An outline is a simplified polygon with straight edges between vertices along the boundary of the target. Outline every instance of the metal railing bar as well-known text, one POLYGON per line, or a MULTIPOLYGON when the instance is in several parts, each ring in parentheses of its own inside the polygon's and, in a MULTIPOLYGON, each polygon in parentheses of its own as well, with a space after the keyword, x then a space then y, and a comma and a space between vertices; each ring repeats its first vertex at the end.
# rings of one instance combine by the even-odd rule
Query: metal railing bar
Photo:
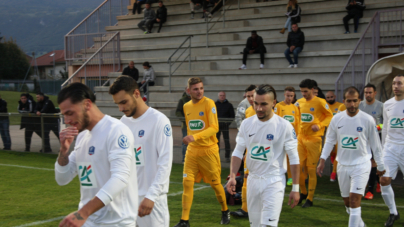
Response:
POLYGON ((188 50, 189 50, 189 47, 185 48, 184 50, 177 58, 174 62, 177 62, 180 57, 188 50))
POLYGON ((189 35, 185 40, 174 52, 168 59, 168 61, 171 60, 171 59, 177 52, 186 42, 186 41, 192 37, 193 37, 193 35, 189 35))

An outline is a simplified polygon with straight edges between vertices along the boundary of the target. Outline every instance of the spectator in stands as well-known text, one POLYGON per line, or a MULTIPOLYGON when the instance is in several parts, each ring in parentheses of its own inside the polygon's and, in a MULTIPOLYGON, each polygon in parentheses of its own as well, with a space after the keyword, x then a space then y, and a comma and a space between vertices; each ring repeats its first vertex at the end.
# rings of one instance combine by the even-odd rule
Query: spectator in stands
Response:
POLYGON ((144 19, 142 20, 138 23, 138 27, 143 31, 144 31, 144 34, 148 34, 151 33, 151 28, 153 23, 156 18, 156 14, 154 10, 152 8, 151 10, 151 5, 148 3, 146 3, 145 6, 144 15, 144 19), (146 26, 146 29, 143 27, 146 26))
POLYGON ((151 25, 151 27, 150 31, 153 27, 154 23, 159 23, 159 27, 157 33, 159 33, 161 29, 163 23, 165 23, 167 19, 167 9, 164 4, 163 6, 163 1, 159 1, 159 8, 157 9, 156 18, 151 25))
MULTIPOLYGON (((11 150, 11 139, 9 129, 9 124, 10 124, 8 116, 0 116, 0 132, 4 147, 3 150, 11 150)), ((2 98, 0 94, 0 112, 1 114, 8 113, 7 104, 7 102, 3 99, 2 98)))
MULTIPOLYGON (((184 118, 184 121, 182 121, 181 130, 182 128, 182 134, 183 138, 187 136, 187 126, 185 121, 185 117, 183 109, 184 104, 190 101, 191 99, 190 95, 187 91, 187 87, 185 87, 185 90, 183 94, 181 99, 179 100, 176 111, 176 116, 180 118, 184 118)), ((182 162, 184 163, 187 147, 189 145, 182 143, 182 162)))
POLYGON ((350 33, 348 23, 350 19, 354 19, 354 32, 356 33, 358 32, 359 20, 359 19, 363 17, 363 12, 366 7, 364 3, 364 0, 348 0, 348 3, 346 7, 347 13, 348 13, 343 19, 344 26, 346 31, 344 34, 348 34, 350 33))
POLYGON ((298 56, 299 54, 303 49, 305 41, 305 37, 303 32, 300 29, 297 24, 293 24, 292 26, 292 30, 293 31, 288 34, 287 44, 288 48, 286 49, 284 53, 286 58, 289 62, 289 64, 288 68, 297 68, 298 66, 298 56), (294 58, 293 62, 289 54, 293 54, 294 58))
POLYGON ((135 0, 132 11, 132 14, 135 15, 137 11, 137 14, 141 14, 141 9, 142 11, 141 5, 146 3, 146 0, 135 0))
MULTIPOLYGON (((203 4, 204 0, 191 0, 190 3, 191 15, 191 19, 194 19, 194 16, 195 12, 193 11, 201 9, 203 6, 203 4)), ((204 17, 203 15, 202 18, 204 17)))
POLYGON ((152 67, 149 63, 150 62, 144 62, 143 65, 144 70, 143 74, 143 78, 142 82, 138 83, 139 88, 141 88, 143 86, 143 91, 144 95, 143 100, 145 101, 147 100, 148 90, 148 86, 154 86, 155 82, 154 83, 155 77, 155 73, 153 68, 152 67), (142 86, 146 83, 148 83, 148 85, 142 86))
POLYGON ((226 95, 224 91, 220 91, 218 94, 218 99, 215 104, 216 104, 217 112, 219 123, 219 130, 216 136, 217 136, 219 149, 220 152, 220 136, 222 132, 225 144, 225 156, 226 162, 230 162, 230 147, 229 130, 229 126, 235 117, 235 114, 234 109, 231 103, 226 99, 226 95), (221 122, 221 118, 231 119, 231 121, 227 120, 221 122))
POLYGON ((260 59, 261 63, 260 65, 260 69, 264 68, 264 61, 265 53, 267 52, 265 47, 263 41, 262 37, 257 35, 257 31, 252 31, 251 34, 251 38, 250 36, 247 40, 246 46, 243 52, 243 63, 241 67, 238 69, 247 69, 246 64, 247 56, 248 54, 259 53, 260 55, 260 59))
POLYGON ((122 73, 122 75, 126 75, 132 77, 136 82, 139 78, 139 73, 138 69, 133 66, 135 65, 133 61, 130 61, 129 65, 125 68, 124 69, 122 73))
POLYGON ((287 11, 286 15, 288 18, 283 29, 279 32, 282 34, 284 34, 286 30, 287 28, 289 32, 292 32, 292 24, 295 24, 300 23, 301 19, 300 17, 301 11, 301 10, 298 4, 297 5, 297 0, 289 0, 289 1, 287 5, 287 11))
MULTIPOLYGON (((49 117, 44 117, 43 121, 44 123, 44 138, 45 148, 44 152, 46 153, 50 153, 52 152, 50 144, 50 131, 53 131, 56 137, 59 139, 58 120, 58 118, 47 116, 49 117)), ((39 116, 44 113, 47 114, 53 114, 58 113, 52 101, 46 96, 42 92, 38 92, 36 96, 37 102, 35 110, 35 113, 39 116)))
MULTIPOLYGON (((28 152, 30 151, 30 148, 32 136, 34 132, 40 137, 42 137, 42 136, 39 129, 38 131, 40 124, 39 118, 33 117, 22 116, 21 118, 21 122, 20 129, 25 129, 24 135, 25 139, 25 151, 28 152)), ((36 104, 32 97, 29 93, 25 94, 21 94, 20 97, 18 108, 18 112, 21 113, 34 113, 35 111, 35 106, 36 104)))

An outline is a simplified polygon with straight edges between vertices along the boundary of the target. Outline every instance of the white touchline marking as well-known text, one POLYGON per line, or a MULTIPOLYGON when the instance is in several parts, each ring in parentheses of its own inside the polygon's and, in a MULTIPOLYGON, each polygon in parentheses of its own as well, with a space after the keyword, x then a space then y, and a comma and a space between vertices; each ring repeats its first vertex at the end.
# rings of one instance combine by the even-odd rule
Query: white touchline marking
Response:
MULTIPOLYGON (((180 195, 184 192, 182 191, 178 191, 180 192, 171 193, 166 196, 173 196, 180 195)), ((211 187, 210 185, 208 186, 203 186, 196 188, 194 188, 194 192, 195 191, 211 187)))
POLYGON ((55 221, 63 219, 66 216, 61 216, 59 217, 58 217, 42 221, 39 221, 31 223, 21 225, 17 226, 14 227, 25 227, 39 225, 46 223, 55 221))
POLYGON ((54 171, 54 169, 44 168, 35 167, 27 166, 16 165, 6 164, 1 164, 0 162, 0 166, 16 167, 22 168, 33 169, 41 170, 54 171))

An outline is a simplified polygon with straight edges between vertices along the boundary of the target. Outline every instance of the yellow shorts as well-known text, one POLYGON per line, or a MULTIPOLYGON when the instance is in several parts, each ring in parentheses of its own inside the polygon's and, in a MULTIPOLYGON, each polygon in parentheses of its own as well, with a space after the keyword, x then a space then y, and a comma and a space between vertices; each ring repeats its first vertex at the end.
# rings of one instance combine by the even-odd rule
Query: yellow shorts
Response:
POLYGON ((183 177, 198 183, 203 179, 205 183, 210 183, 208 184, 216 183, 221 184, 221 165, 219 153, 219 149, 217 144, 207 147, 197 147, 189 145, 186 152, 184 168, 183 173, 183 177))
POLYGON ((308 137, 303 135, 299 135, 298 140, 298 150, 300 163, 304 163, 306 160, 306 166, 309 167, 316 167, 319 160, 321 154, 322 144, 322 138, 320 137, 308 137))

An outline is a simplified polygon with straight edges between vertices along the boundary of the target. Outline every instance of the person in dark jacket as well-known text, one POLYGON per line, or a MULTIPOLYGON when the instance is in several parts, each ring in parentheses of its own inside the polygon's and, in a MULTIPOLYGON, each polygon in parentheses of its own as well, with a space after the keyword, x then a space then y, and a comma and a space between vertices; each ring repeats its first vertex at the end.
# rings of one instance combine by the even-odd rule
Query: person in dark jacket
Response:
POLYGON ((287 44, 288 48, 285 50, 284 54, 289 63, 290 64, 288 68, 297 68, 298 66, 298 56, 299 54, 303 49, 305 41, 305 37, 303 32, 300 29, 297 24, 293 24, 292 26, 292 30, 293 31, 288 34, 287 44), (293 54, 294 58, 293 62, 289 54, 293 54))
MULTIPOLYGON (((36 117, 32 117, 22 116, 21 118, 21 122, 20 129, 25 129, 24 135, 25 139, 25 151, 28 152, 30 151, 30 148, 32 136, 34 132, 40 137, 42 137, 40 131, 40 119, 36 117)), ((33 113, 35 112, 35 108, 36 104, 32 97, 29 93, 25 94, 21 94, 20 97, 18 108, 18 112, 22 114, 33 113)))
POLYGON ((292 24, 299 23, 300 23, 301 19, 300 17, 301 13, 301 9, 297 3, 297 0, 289 0, 287 7, 287 13, 285 14, 288 18, 283 29, 279 32, 282 34, 284 34, 286 30, 287 28, 289 32, 292 32, 292 24))
POLYGON ((144 16, 143 20, 141 20, 138 24, 138 28, 145 32, 144 33, 144 34, 148 34, 151 33, 151 27, 153 23, 153 22, 156 18, 156 14, 154 10, 152 9, 151 8, 151 4, 147 3, 145 5, 144 16), (146 26, 146 30, 145 28, 146 26))
POLYGON ((348 4, 347 4, 346 8, 348 15, 346 15, 343 19, 344 26, 346 31, 344 34, 348 34, 350 33, 348 23, 350 19, 354 19, 354 32, 356 33, 358 32, 359 20, 359 19, 363 17, 363 12, 366 7, 364 3, 364 0, 348 0, 348 4))
MULTIPOLYGON (((48 117, 44 117, 44 139, 43 137, 45 144, 45 153, 48 153, 52 152, 50 145, 50 141, 49 137, 50 131, 53 131, 57 138, 59 139, 58 120, 58 118, 48 117)), ((58 113, 52 101, 46 96, 41 92, 40 92, 36 94, 37 102, 35 110, 35 112, 39 117, 42 113, 51 114, 58 113)))
POLYGON ((260 36, 258 36, 256 31, 252 31, 251 34, 251 38, 250 36, 247 40, 246 47, 243 52, 243 65, 238 69, 247 69, 246 64, 247 56, 248 54, 259 53, 260 55, 260 59, 261 63, 260 65, 260 69, 264 68, 264 61, 265 53, 267 52, 263 42, 263 38, 260 36))
MULTIPOLYGON (((9 130, 9 117, 7 116, 0 116, 0 132, 4 147, 3 150, 11 150, 11 138, 9 130)), ((7 104, 7 103, 0 95, 0 113, 5 114, 3 113, 8 113, 7 104)))
POLYGON ((202 8, 205 1, 203 0, 191 0, 190 3, 191 15, 191 19, 194 19, 195 11, 196 10, 198 10, 202 8))
MULTIPOLYGON (((176 116, 180 118, 185 118, 184 112, 183 109, 184 104, 190 101, 191 99, 190 94, 187 93, 187 88, 185 88, 185 92, 183 94, 181 99, 179 100, 176 111, 176 116)), ((187 127, 185 121, 183 121, 181 126, 183 138, 187 136, 187 127)), ((187 144, 186 146, 183 142, 182 144, 182 162, 184 163, 185 156, 187 148, 187 144)))
POLYGON ((167 9, 164 4, 163 6, 163 1, 159 1, 159 8, 157 10, 156 14, 156 18, 151 25, 151 30, 153 27, 154 23, 159 23, 159 27, 157 33, 159 33, 161 29, 163 22, 164 24, 167 20, 167 9))
POLYGON ((122 71, 122 75, 126 75, 132 77, 136 82, 139 78, 139 73, 138 69, 133 66, 135 65, 133 61, 131 61, 128 66, 129 67, 124 68, 123 73, 122 71))
POLYGON ((137 12, 137 14, 141 14, 142 9, 141 6, 141 5, 146 3, 146 0, 135 0, 132 11, 132 13, 134 16, 137 12))
POLYGON ((219 149, 220 151, 220 136, 222 132, 225 144, 225 154, 226 162, 230 162, 230 151, 229 130, 229 125, 232 123, 228 120, 224 121, 225 122, 219 120, 222 118, 233 119, 235 118, 235 114, 234 109, 231 103, 226 99, 226 95, 224 91, 222 91, 218 93, 218 99, 215 104, 216 104, 217 113, 219 122, 219 130, 216 136, 217 136, 219 149))

